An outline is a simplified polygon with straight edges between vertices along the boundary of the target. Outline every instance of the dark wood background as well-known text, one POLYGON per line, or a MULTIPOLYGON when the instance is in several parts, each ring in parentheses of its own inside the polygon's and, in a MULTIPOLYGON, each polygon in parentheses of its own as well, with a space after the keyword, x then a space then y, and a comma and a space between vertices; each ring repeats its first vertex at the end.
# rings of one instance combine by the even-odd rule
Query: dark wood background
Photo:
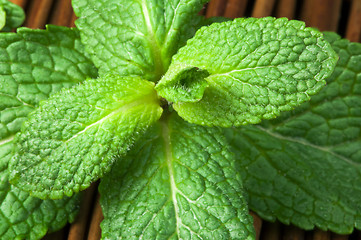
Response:
MULTIPOLYGON (((271 16, 302 20, 306 22, 307 26, 316 27, 323 31, 334 31, 347 38, 351 41, 361 42, 361 0, 211 0, 200 13, 208 17, 215 16, 225 16, 231 18, 248 16, 258 17, 271 16)), ((68 225, 63 229, 54 233, 49 234, 43 239, 50 240, 64 240, 62 239, 75 240, 85 239, 92 240, 100 240, 100 232, 99 224, 103 218, 99 202, 99 195, 96 190, 98 183, 94 183, 92 187, 85 192, 85 195, 78 218, 72 225, 68 225)), ((24 26, 31 28, 43 28, 48 23, 73 27, 76 17, 73 12, 71 6, 71 0, 10 0, 24 8, 27 16, 24 26)), ((361 231, 356 231, 348 236, 344 235, 340 235, 316 229, 312 231, 304 231, 296 227, 283 225, 279 223, 270 223, 263 221, 257 216, 253 214, 255 221, 255 226, 257 234, 257 239, 264 240, 345 240, 361 240, 361 231)))

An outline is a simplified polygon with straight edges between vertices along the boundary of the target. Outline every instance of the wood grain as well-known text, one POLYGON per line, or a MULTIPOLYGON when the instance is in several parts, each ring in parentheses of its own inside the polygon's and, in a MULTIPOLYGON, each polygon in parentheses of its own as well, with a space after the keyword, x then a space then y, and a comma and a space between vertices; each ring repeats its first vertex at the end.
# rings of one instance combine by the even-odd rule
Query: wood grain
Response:
POLYGON ((326 231, 321 231, 323 230, 316 229, 315 231, 314 229, 313 240, 331 240, 331 237, 330 232, 326 231))
POLYGON ((296 7, 296 0, 280 0, 277 6, 276 17, 285 17, 289 19, 293 19, 295 15, 296 7))
POLYGON ((350 40, 351 41, 359 42, 361 39, 361 0, 353 0, 352 3, 351 8, 351 12, 348 21, 347 29, 346 34, 346 38, 350 40))
POLYGON ((208 5, 206 13, 206 17, 223 16, 224 11, 226 6, 227 0, 212 0, 208 5))
POLYGON ((339 21, 341 12, 341 0, 305 0, 301 17, 302 20, 305 21, 307 26, 315 27, 322 31, 337 31, 339 21))
POLYGON ((43 239, 44 240, 63 240, 67 238, 66 236, 67 234, 67 230, 68 229, 64 228, 60 230, 46 235, 43 239))
POLYGON ((23 8, 25 8, 26 4, 27 4, 28 0, 9 0, 12 2, 22 7, 23 8))
POLYGON ((97 190, 97 183, 94 183, 84 193, 83 199, 78 217, 75 221, 71 226, 68 237, 68 240, 75 240, 84 239, 87 234, 88 219, 90 219, 92 206, 95 200, 94 196, 97 190))
POLYGON ((77 27, 75 25, 75 21, 77 18, 74 12, 73 11, 70 22, 70 27, 77 27))
POLYGON ((103 219, 104 219, 99 201, 100 197, 100 196, 98 193, 96 203, 94 208, 90 225, 88 236, 88 240, 99 240, 101 236, 101 231, 100 224, 103 219))
POLYGON ((260 235, 260 239, 263 240, 277 240, 281 239, 281 226, 279 222, 272 223, 266 222, 264 222, 262 229, 262 231, 260 235))
POLYGON ((341 235, 333 233, 331 235, 331 240, 348 240, 349 236, 347 235, 341 235))
POLYGON ((53 13, 50 15, 52 15, 51 20, 51 24, 66 26, 70 26, 70 23, 72 19, 73 12, 71 4, 71 0, 63 0, 61 1, 56 1, 56 4, 53 13))
POLYGON ((24 25, 27 27, 32 28, 44 28, 49 16, 49 12, 53 3, 53 0, 34 0, 30 1, 30 6, 28 11, 27 12, 27 17, 24 25))
POLYGON ((305 234, 306 233, 302 230, 296 227, 291 225, 292 226, 285 226, 283 230, 283 233, 282 240, 304 240, 305 234))
POLYGON ((260 18, 261 17, 271 16, 272 14, 272 12, 275 6, 275 0, 256 0, 252 14, 252 17, 260 18))
POLYGON ((228 0, 228 1, 225 8, 224 16, 230 18, 235 18, 244 16, 248 0, 228 0))

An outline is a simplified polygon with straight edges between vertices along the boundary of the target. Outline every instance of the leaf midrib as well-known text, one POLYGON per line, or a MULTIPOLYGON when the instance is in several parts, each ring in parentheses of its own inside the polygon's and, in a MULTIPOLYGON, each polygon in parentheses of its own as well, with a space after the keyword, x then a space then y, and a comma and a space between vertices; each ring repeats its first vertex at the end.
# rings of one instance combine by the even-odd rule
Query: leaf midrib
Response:
POLYGON ((233 73, 241 72, 251 70, 261 69, 272 68, 276 68, 280 65, 270 65, 266 66, 260 66, 245 68, 232 70, 227 72, 212 74, 209 76, 209 78, 214 77, 226 75, 227 76, 233 73))
POLYGON ((165 120, 166 121, 160 121, 162 133, 162 137, 165 145, 165 154, 167 167, 169 175, 171 192, 171 195, 174 207, 176 220, 176 232, 179 237, 179 224, 181 220, 179 216, 179 210, 176 195, 176 189, 177 189, 174 178, 174 170, 172 165, 173 157, 171 146, 170 132, 168 124, 169 123, 165 120))
POLYGON ((148 95, 144 95, 146 96, 140 98, 135 101, 129 102, 122 106, 112 111, 100 119, 84 128, 84 129, 74 135, 70 138, 64 141, 64 143, 68 143, 69 142, 73 139, 84 133, 89 129, 93 127, 99 125, 100 127, 102 123, 113 116, 117 114, 122 112, 126 112, 137 106, 144 104, 153 104, 153 101, 149 101, 149 97, 148 95))
POLYGON ((0 140, 0 146, 4 145, 14 140, 15 136, 15 134, 13 134, 5 138, 0 140))
POLYGON ((291 137, 284 136, 282 135, 257 125, 256 128, 257 128, 262 131, 271 136, 281 140, 288 141, 296 143, 313 148, 320 151, 333 155, 333 156, 342 160, 358 168, 361 167, 361 163, 359 163, 355 162, 348 158, 336 153, 329 148, 316 145, 304 140, 291 137))
POLYGON ((165 72, 162 55, 161 52, 160 47, 154 33, 154 30, 151 21, 148 9, 146 3, 146 1, 142 0, 136 0, 141 6, 145 22, 147 27, 147 31, 149 36, 148 38, 150 45, 151 52, 153 53, 154 67, 154 73, 155 75, 153 81, 158 81, 164 73, 165 72))

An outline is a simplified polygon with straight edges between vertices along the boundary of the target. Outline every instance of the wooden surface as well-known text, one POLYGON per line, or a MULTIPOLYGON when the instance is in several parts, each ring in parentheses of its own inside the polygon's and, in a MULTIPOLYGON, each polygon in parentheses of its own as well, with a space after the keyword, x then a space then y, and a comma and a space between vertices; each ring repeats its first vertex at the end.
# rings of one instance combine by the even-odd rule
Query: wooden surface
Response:
MULTIPOLYGON (((305 21, 308 26, 316 27, 322 30, 335 31, 352 41, 361 41, 361 0, 213 0, 200 12, 208 17, 217 16, 225 16, 230 18, 241 17, 261 17, 265 16, 286 17, 290 19, 297 19, 305 21)), ((92 240, 96 240, 100 238, 100 232, 99 224, 103 218, 99 202, 99 194, 96 193, 97 183, 94 183, 91 188, 87 190, 82 204, 80 213, 76 221, 71 225, 66 227, 60 231, 48 235, 43 239, 52 240, 62 239, 75 240, 85 239, 92 240)), ((26 9, 27 19, 24 26, 32 28, 43 28, 48 23, 73 27, 76 18, 71 8, 71 0, 10 0, 26 9)), ((317 229, 313 231, 305 231, 293 226, 286 226, 279 223, 270 223, 262 221, 258 216, 254 215, 257 239, 266 240, 361 240, 361 234, 358 230, 349 236, 345 236, 323 231, 317 229)))

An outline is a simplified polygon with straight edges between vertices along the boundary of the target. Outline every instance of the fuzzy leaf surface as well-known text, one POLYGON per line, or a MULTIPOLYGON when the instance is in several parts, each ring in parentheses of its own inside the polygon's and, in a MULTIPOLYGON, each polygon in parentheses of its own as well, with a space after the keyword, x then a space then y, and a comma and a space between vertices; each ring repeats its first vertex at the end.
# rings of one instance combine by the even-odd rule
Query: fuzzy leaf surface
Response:
POLYGON ((171 58, 181 46, 185 45, 186 41, 193 36, 203 18, 197 14, 208 0, 174 0, 170 1, 158 0, 129 0, 125 1, 111 0, 73 0, 74 11, 79 18, 76 22, 77 27, 80 29, 83 42, 86 46, 87 51, 92 55, 92 59, 99 70, 101 75, 110 71, 113 71, 125 76, 136 75, 151 81, 158 81, 169 66, 171 58))
POLYGON ((25 14, 22 8, 19 6, 7 0, 0 0, 0 7, 1 5, 4 13, 4 18, 1 19, 5 21, 3 27, 0 27, 0 30, 8 32, 17 27, 21 26, 25 19, 25 14))
POLYGON ((0 38, 0 62, 1 66, 0 71, 0 145, 5 142, 11 141, 20 129, 22 123, 30 112, 34 110, 41 100, 47 99, 49 95, 58 91, 62 88, 68 88, 84 80, 88 77, 97 77, 97 71, 85 53, 77 30, 49 25, 46 30, 33 30, 24 28, 18 29, 18 33, 1 33, 0 38))
POLYGON ((324 230, 328 229, 342 234, 351 233, 354 227, 361 230, 361 207, 360 203, 361 193, 361 66, 361 43, 351 43, 333 33, 325 33, 325 37, 339 55, 340 59, 332 76, 327 80, 328 84, 320 93, 312 97, 310 102, 303 105, 291 112, 283 113, 280 118, 269 122, 265 122, 259 126, 247 126, 227 131, 237 159, 241 165, 240 169, 250 200, 250 208, 264 218, 272 221, 277 219, 286 224, 291 223, 305 229, 311 229, 315 226, 324 230))
POLYGON ((123 155, 146 128, 160 117, 162 111, 153 83, 138 78, 126 77, 120 77, 116 75, 106 75, 102 78, 88 80, 84 83, 70 89, 65 89, 53 95, 46 101, 41 102, 40 107, 30 114, 28 119, 23 126, 21 132, 16 139, 18 143, 16 153, 10 165, 12 171, 11 180, 17 186, 33 195, 43 199, 47 198, 60 199, 65 195, 70 196, 74 193, 89 187, 91 183, 101 177, 111 168, 115 155, 123 155))
POLYGON ((18 239, 31 239, 29 240, 41 239, 48 231, 51 232, 56 231, 63 227, 68 222, 72 222, 75 218, 79 210, 80 196, 79 194, 75 195, 70 198, 66 198, 59 200, 43 200, 32 197, 27 193, 8 183, 9 178, 8 164, 13 154, 13 150, 15 145, 13 141, 0 145, 0 240, 18 239))
POLYGON ((279 116, 280 112, 290 110, 304 102, 309 100, 311 95, 316 94, 325 84, 325 79, 331 75, 337 60, 337 56, 328 43, 324 41, 322 33, 312 28, 306 28, 304 23, 299 21, 289 21, 284 18, 277 19, 270 17, 260 19, 250 18, 212 24, 211 26, 201 28, 185 47, 181 48, 173 58, 171 66, 156 88, 159 95, 174 103, 174 108, 182 118, 190 122, 203 125, 225 127, 259 123, 263 119, 271 119, 279 116), (204 78, 204 71, 209 73, 204 78))
POLYGON ((100 201, 105 218, 101 224, 102 232, 102 239, 254 239, 252 219, 248 213, 247 205, 243 195, 241 178, 235 169, 233 155, 230 151, 221 130, 216 128, 208 128, 197 125, 189 124, 174 114, 167 119, 163 119, 151 128, 122 161, 117 161, 111 172, 102 179, 100 186, 101 197, 100 201))
POLYGON ((8 166, 14 152, 14 136, 20 129, 23 122, 31 111, 38 106, 40 100, 47 99, 50 94, 58 91, 63 87, 69 87, 88 77, 95 77, 97 73, 95 68, 87 57, 83 50, 77 30, 60 27, 48 26, 46 30, 19 29, 17 33, 2 33, 0 39, 1 62, 0 77, 0 208, 0 239, 40 239, 49 231, 56 231, 69 222, 73 221, 78 211, 80 198, 78 195, 60 200, 42 200, 32 197, 27 193, 14 186, 9 184, 9 173, 8 166), (47 74, 39 74, 43 70, 47 74))

